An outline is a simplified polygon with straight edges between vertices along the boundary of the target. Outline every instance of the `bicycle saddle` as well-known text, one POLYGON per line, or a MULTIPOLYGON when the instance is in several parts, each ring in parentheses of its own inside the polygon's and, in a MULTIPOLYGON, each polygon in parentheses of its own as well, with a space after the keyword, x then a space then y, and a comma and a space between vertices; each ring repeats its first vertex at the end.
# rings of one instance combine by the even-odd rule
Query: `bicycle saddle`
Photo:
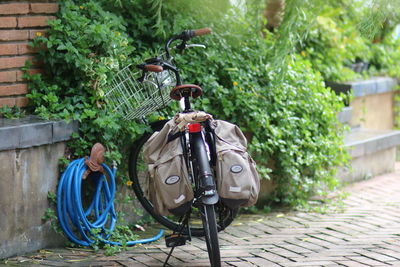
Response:
POLYGON ((196 98, 202 95, 202 89, 200 86, 192 84, 185 84, 177 86, 171 90, 170 95, 171 98, 178 101, 183 97, 187 95, 188 96, 195 98, 196 98))

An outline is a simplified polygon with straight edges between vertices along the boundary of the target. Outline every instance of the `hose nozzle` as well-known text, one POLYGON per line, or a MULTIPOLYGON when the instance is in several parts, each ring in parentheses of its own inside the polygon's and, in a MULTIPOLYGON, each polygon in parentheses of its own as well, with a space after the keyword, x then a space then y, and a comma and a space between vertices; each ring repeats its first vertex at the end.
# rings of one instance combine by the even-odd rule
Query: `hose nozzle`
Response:
POLYGON ((100 172, 104 173, 105 172, 103 166, 101 165, 105 160, 104 156, 105 148, 101 143, 97 143, 91 148, 91 153, 89 158, 86 157, 84 161, 85 165, 87 165, 88 168, 83 175, 82 179, 86 179, 90 172, 100 172))

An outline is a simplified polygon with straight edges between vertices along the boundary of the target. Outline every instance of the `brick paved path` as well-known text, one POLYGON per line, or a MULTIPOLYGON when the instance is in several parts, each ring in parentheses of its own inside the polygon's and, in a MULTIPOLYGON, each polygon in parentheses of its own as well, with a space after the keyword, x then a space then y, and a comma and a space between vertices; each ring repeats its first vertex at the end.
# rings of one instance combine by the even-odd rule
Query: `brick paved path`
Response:
MULTIPOLYGON (((346 191, 351 194, 345 201, 345 211, 338 213, 323 214, 298 212, 282 213, 273 213, 266 215, 243 216, 220 235, 221 251, 223 266, 325 266, 400 266, 400 169, 394 173, 381 176, 347 187, 346 191)), ((111 257, 80 250, 57 249, 42 251, 35 254, 9 259, 8 264, 36 266, 161 266, 166 257, 167 250, 163 241, 146 246, 132 248, 127 251, 111 257)), ((205 243, 199 239, 194 239, 189 246, 177 247, 169 263, 173 266, 209 266, 205 243)))

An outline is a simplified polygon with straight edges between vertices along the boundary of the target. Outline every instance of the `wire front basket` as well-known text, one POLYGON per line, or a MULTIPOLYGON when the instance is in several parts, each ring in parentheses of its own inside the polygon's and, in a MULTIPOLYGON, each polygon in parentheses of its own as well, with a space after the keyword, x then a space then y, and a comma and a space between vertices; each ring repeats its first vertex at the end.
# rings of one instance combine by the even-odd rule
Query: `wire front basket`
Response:
POLYGON ((131 65, 119 71, 111 82, 105 96, 107 102, 112 110, 122 115, 124 119, 131 120, 144 117, 150 113, 160 109, 168 105, 171 100, 169 96, 170 89, 176 84, 175 75, 168 70, 157 73, 153 72, 146 72, 145 76, 141 79, 141 71, 137 70, 135 66, 131 65))

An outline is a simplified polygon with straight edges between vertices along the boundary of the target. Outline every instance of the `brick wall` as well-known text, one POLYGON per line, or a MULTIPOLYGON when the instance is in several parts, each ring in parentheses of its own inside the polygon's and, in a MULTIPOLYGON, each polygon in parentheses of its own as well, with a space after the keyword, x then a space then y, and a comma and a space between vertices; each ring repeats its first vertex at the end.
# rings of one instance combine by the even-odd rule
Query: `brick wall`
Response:
MULTIPOLYGON (((25 96, 28 90, 27 84, 22 77, 23 74, 21 70, 27 60, 32 60, 34 56, 35 52, 27 43, 37 36, 46 33, 47 21, 54 18, 54 13, 58 12, 58 4, 51 0, 12 1, 4 0, 0 0, 0 108, 4 105, 24 107, 28 104, 28 100, 25 96)), ((40 71, 40 65, 35 61, 30 72, 36 73, 40 71)))

